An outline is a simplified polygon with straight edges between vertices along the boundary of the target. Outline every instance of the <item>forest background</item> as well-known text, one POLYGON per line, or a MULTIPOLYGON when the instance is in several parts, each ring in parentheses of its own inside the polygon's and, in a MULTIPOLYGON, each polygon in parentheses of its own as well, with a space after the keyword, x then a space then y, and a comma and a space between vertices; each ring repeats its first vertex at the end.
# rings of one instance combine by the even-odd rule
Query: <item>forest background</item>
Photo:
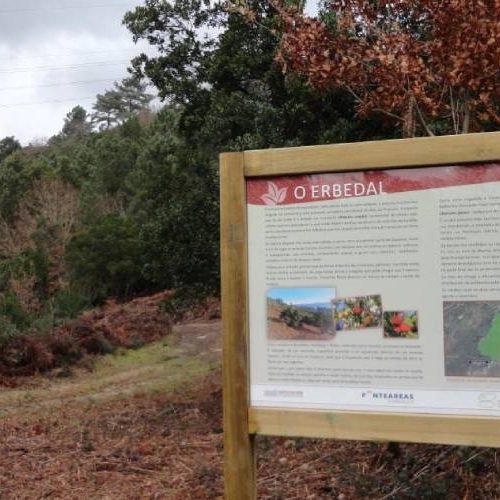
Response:
MULTIPOLYGON (((0 374, 26 373, 53 368, 83 356, 86 347, 77 343, 72 323, 84 310, 98 307, 111 298, 123 301, 176 289, 160 303, 165 312, 175 315, 196 302, 219 294, 219 221, 218 154, 225 151, 371 140, 475 130, 493 130, 498 127, 499 83, 498 66, 500 41, 498 0, 485 1, 485 26, 475 27, 475 47, 467 58, 453 59, 453 53, 462 53, 467 33, 457 39, 457 30, 444 33, 435 30, 447 20, 428 13, 447 13, 456 4, 475 21, 482 18, 467 10, 467 2, 448 0, 439 8, 424 0, 418 13, 403 2, 333 1, 324 3, 316 20, 303 15, 302 3, 279 4, 266 1, 242 1, 226 4, 200 0, 148 1, 126 14, 123 21, 135 41, 145 39, 155 50, 155 55, 142 54, 131 61, 129 77, 97 97, 91 113, 79 105, 69 111, 60 132, 43 144, 23 146, 12 136, 0 142, 0 374), (146 82, 154 86, 163 102, 161 110, 151 111, 146 82), (451 64, 445 65, 435 46, 437 41, 451 64), (462 67, 475 68, 484 76, 482 80, 469 71, 465 74, 462 67), (403 74, 394 74, 395 68, 404 68, 403 74), (422 79, 422 66, 430 68, 422 79), (392 96, 390 103, 381 96, 392 96)), ((90 348, 96 352, 111 352, 114 347, 110 338, 97 338, 90 348)))

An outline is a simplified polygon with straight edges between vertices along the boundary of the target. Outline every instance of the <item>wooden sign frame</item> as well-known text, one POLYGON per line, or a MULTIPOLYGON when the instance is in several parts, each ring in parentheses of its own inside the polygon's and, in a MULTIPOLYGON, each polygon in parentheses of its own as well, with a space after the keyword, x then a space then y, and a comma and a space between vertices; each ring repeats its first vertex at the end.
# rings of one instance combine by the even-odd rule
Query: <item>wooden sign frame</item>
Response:
POLYGON ((249 405, 248 302, 248 283, 246 178, 258 177, 430 166, 500 161, 500 132, 476 134, 291 148, 261 150, 220 154, 221 209, 221 271, 222 279, 224 454, 225 496, 231 500, 256 499, 256 472, 254 442, 255 435, 295 436, 321 438, 404 441, 409 442, 500 447, 500 417, 460 416, 342 411, 253 408, 249 405))

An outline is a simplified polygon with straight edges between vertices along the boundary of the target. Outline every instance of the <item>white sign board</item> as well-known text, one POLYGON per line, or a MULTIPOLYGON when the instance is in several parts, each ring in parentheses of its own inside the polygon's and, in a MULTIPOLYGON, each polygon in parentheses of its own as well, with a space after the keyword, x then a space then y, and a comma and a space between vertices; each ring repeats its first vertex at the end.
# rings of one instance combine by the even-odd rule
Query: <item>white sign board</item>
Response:
POLYGON ((366 411, 500 416, 500 163, 468 165, 253 178, 247 178, 250 384, 250 406, 255 407, 356 410, 366 411))

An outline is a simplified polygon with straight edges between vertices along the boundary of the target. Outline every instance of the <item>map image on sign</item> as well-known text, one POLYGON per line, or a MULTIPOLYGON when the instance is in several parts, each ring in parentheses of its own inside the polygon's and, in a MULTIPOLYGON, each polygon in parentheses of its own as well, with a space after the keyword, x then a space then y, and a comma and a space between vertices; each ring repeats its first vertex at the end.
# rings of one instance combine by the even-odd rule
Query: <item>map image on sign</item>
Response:
POLYGON ((445 376, 476 377, 500 377, 500 301, 468 301, 464 302, 443 302, 445 350, 445 376))

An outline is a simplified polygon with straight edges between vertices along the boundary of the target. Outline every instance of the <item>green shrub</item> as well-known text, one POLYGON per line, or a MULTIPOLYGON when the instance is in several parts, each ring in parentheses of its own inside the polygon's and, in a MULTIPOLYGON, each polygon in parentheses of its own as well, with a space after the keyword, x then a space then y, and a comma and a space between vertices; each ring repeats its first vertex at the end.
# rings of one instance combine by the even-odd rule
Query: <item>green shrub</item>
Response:
POLYGON ((19 331, 15 324, 6 316, 0 315, 0 352, 4 346, 10 342, 12 338, 19 334, 19 331))
POLYGON ((65 256, 74 286, 84 292, 93 302, 100 301, 109 296, 124 298, 140 290, 144 285, 142 274, 142 249, 138 234, 138 229, 133 220, 113 215, 109 215, 92 225, 83 229, 70 240, 66 248, 65 256))
POLYGON ((31 323, 29 314, 24 310, 15 293, 11 291, 6 291, 0 298, 0 317, 4 317, 6 321, 12 325, 15 329, 22 330, 28 328, 31 323))
POLYGON ((91 302, 88 296, 79 290, 70 288, 61 290, 52 298, 51 304, 55 320, 62 319, 69 319, 76 318, 80 312, 91 305, 91 302))
POLYGON ((203 285, 213 292, 217 292, 219 285, 219 221, 217 180, 214 175, 214 171, 208 168, 202 174, 187 166, 179 171, 173 171, 166 166, 157 165, 155 173, 146 185, 142 196, 145 201, 143 211, 144 222, 141 226, 141 239, 143 243, 145 262, 144 275, 153 283, 162 288, 198 287, 203 285))
POLYGON ((297 309, 290 306, 288 306, 280 312, 280 319, 284 321, 287 326, 294 328, 300 327, 303 322, 303 318, 297 309))
POLYGON ((125 182, 128 174, 134 169, 138 152, 138 144, 132 140, 117 134, 112 130, 99 137, 94 146, 97 159, 97 165, 93 173, 94 182, 99 191, 115 194, 120 190, 124 190, 125 182))
POLYGON ((176 322, 182 320, 186 313, 193 309, 193 307, 199 304, 209 295, 209 291, 203 287, 183 287, 175 290, 173 294, 161 304, 161 308, 176 322))
POLYGON ((36 249, 29 249, 24 254, 26 264, 29 274, 32 274, 36 279, 35 290, 41 299, 47 299, 47 291, 49 284, 49 279, 50 263, 48 253, 46 249, 39 245, 38 244, 36 249))
POLYGON ((6 158, 0 165, 0 184, 2 188, 0 191, 0 215, 8 219, 13 219, 20 201, 32 185, 35 180, 41 177, 43 169, 42 164, 36 162, 21 152, 15 152, 6 158))

